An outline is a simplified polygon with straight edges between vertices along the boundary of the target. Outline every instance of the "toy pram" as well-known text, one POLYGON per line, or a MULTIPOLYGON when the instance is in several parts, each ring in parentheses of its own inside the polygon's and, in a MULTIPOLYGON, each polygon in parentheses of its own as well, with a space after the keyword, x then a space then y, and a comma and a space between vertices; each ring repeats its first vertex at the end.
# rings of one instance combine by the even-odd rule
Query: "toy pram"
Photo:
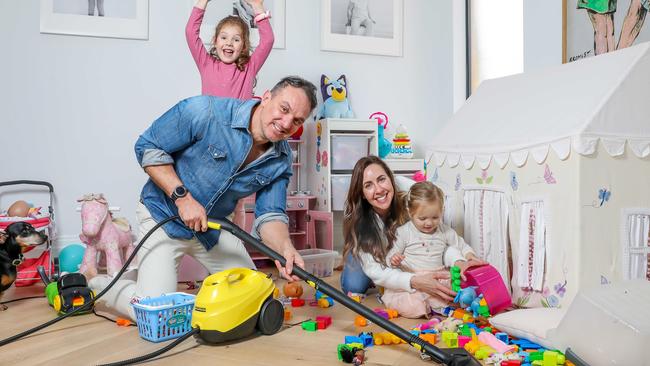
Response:
MULTIPOLYGON (((36 230, 44 232, 48 238, 45 244, 33 248, 24 253, 25 257, 22 263, 17 266, 17 277, 15 283, 16 287, 28 286, 41 281, 40 277, 37 270, 38 266, 43 266, 46 274, 51 277, 53 274, 58 273, 58 264, 51 254, 52 243, 56 235, 55 231, 53 205, 53 187, 51 183, 42 181, 22 180, 0 182, 0 187, 18 185, 38 185, 47 187, 49 190, 49 204, 45 213, 43 209, 34 208, 28 217, 7 216, 5 213, 0 213, 0 230, 5 230, 11 223, 18 222, 26 222, 31 224, 36 230)), ((3 193, 7 192, 0 192, 0 198, 3 193)))

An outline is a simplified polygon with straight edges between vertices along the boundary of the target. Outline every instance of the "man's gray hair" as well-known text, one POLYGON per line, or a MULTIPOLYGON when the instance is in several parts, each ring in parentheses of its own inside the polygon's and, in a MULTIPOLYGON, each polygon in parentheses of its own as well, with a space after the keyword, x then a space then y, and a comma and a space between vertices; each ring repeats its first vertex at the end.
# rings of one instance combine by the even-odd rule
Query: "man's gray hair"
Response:
POLYGON ((310 102, 311 112, 317 107, 316 89, 315 85, 309 81, 302 78, 298 76, 287 76, 280 80, 271 90, 271 94, 274 95, 279 91, 283 89, 288 86, 296 88, 302 89, 310 102))

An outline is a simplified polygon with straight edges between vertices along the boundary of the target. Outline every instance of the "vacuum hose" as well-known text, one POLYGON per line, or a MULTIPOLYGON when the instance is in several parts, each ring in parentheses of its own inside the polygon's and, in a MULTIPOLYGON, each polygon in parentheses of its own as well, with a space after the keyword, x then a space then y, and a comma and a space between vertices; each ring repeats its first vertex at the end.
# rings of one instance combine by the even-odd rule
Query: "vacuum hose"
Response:
MULTIPOLYGON (((464 350, 453 354, 442 350, 380 316, 365 306, 351 299, 343 293, 300 267, 294 266, 292 273, 317 290, 329 296, 354 312, 365 317, 389 332, 397 336, 437 362, 451 366, 478 366, 482 365, 477 360, 464 350)), ((263 254, 272 259, 277 260, 284 266, 286 262, 285 258, 228 220, 208 218, 208 228, 228 231, 263 254)))

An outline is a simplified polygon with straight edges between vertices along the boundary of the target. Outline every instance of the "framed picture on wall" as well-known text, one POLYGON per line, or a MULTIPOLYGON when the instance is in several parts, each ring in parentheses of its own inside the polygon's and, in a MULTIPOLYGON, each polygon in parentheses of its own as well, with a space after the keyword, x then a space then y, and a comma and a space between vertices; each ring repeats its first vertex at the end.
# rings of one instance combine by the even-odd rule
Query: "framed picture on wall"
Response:
POLYGON ((402 56, 403 30, 403 0, 321 0, 321 50, 395 56, 402 56))
MULTIPOLYGON (((251 44, 254 49, 259 42, 259 33, 253 19, 252 10, 245 0, 218 1, 209 1, 201 27, 200 36, 207 49, 210 49, 213 35, 214 36, 217 23, 223 18, 229 15, 238 15, 248 23, 250 27, 251 44)), ((270 20, 274 35, 274 43, 273 48, 280 49, 285 49, 285 14, 286 0, 264 0, 264 7, 270 11, 271 16, 270 20)), ((188 0, 193 7, 195 0, 188 0)))
POLYGON ((643 25, 650 6, 650 2, 646 0, 563 0, 563 48, 563 62, 570 62, 627 47, 643 42, 650 41, 650 25, 643 25))
POLYGON ((149 0, 121 0, 117 1, 109 0, 41 0, 40 13, 40 33, 47 33, 99 37, 123 38, 148 40, 148 22, 149 0))

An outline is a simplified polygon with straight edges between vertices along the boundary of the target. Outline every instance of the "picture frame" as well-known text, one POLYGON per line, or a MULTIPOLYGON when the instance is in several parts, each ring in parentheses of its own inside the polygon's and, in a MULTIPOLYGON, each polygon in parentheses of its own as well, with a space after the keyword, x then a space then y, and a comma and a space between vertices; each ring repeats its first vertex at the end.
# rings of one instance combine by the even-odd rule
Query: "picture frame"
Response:
POLYGON ((149 34, 148 20, 149 16, 149 0, 125 0, 104 2, 104 0, 41 0, 40 7, 40 33, 70 35, 148 40, 149 34))
POLYGON ((650 7, 646 8, 642 3, 631 0, 621 0, 605 2, 601 1, 579 0, 562 0, 562 21, 562 53, 563 63, 570 62, 627 47, 643 42, 650 41, 650 25, 644 24, 650 21, 644 19, 650 7), (594 30, 594 24, 604 24, 592 22, 592 18, 597 22, 604 22, 609 27, 613 27, 613 36, 596 37, 594 30))
MULTIPOLYGON (((229 15, 233 15, 234 5, 235 1, 211 1, 207 7, 201 27, 200 36, 207 49, 211 47, 210 43, 214 34, 217 23, 223 18, 229 15)), ((264 3, 265 8, 270 11, 270 20, 274 35, 274 49, 283 49, 286 47, 285 42, 285 23, 286 0, 265 0, 264 3)), ((251 47, 255 48, 259 42, 259 34, 256 28, 250 28, 251 47)), ((193 8, 196 0, 188 0, 193 8)))
POLYGON ((321 50, 402 57, 403 39, 403 0, 321 0, 321 50))

